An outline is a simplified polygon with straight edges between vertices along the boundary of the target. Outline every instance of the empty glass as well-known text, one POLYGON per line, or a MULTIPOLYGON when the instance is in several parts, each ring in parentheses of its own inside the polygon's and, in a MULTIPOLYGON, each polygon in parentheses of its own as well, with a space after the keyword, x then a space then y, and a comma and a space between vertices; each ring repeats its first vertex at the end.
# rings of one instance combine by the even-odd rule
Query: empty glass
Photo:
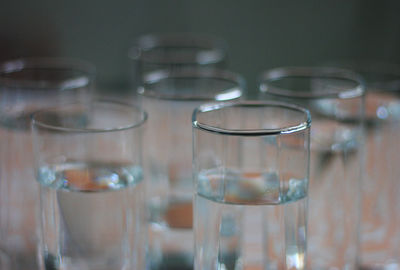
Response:
POLYGON ((136 90, 139 85, 143 82, 143 76, 148 72, 163 69, 172 70, 193 67, 211 67, 224 68, 227 60, 227 46, 224 40, 212 36, 193 33, 165 33, 163 34, 150 34, 141 36, 135 40, 134 44, 129 51, 129 58, 132 64, 131 83, 132 89, 136 90))
POLYGON ((363 154, 363 127, 362 123, 364 86, 359 76, 349 71, 337 69, 324 68, 288 67, 274 69, 264 72, 261 78, 260 91, 261 98, 277 100, 283 100, 300 105, 310 110, 313 121, 311 136, 309 204, 308 253, 307 269, 354 269, 356 265, 356 259, 359 223, 359 212, 361 169, 361 161, 363 154))
POLYGON ((94 270, 109 269, 144 269, 146 225, 144 184, 142 170, 142 127, 147 115, 137 108, 114 102, 98 101, 93 103, 64 105, 34 113, 32 117, 32 124, 36 179, 40 185, 40 235, 39 262, 42 269, 94 270))
POLYGON ((244 102, 240 103, 211 103, 202 105, 193 112, 193 164, 195 187, 194 206, 195 270, 214 269, 236 270, 241 269, 305 269, 307 240, 307 200, 309 172, 310 115, 308 111, 297 106, 275 102, 244 102))
POLYGON ((149 264, 151 269, 192 269, 193 261, 192 208, 192 194, 193 190, 192 173, 192 147, 191 114, 195 107, 208 100, 228 101, 240 98, 244 90, 244 82, 241 76, 227 71, 192 68, 172 71, 166 70, 157 71, 148 73, 144 79, 143 87, 139 88, 139 96, 142 106, 150 114, 145 134, 145 150, 146 174, 148 178, 148 206, 150 210, 149 222, 150 226, 149 253, 149 264))
POLYGON ((37 240, 35 216, 38 198, 37 184, 34 180, 32 148, 30 133, 30 120, 29 115, 35 110, 68 102, 90 99, 91 91, 94 78, 94 68, 89 64, 78 60, 51 58, 35 58, 10 61, 0 64, 0 152, 1 156, 0 171, 1 176, 0 187, 1 194, 0 199, 0 225, 1 239, 0 244, 10 257, 13 269, 36 269, 36 244, 37 240))

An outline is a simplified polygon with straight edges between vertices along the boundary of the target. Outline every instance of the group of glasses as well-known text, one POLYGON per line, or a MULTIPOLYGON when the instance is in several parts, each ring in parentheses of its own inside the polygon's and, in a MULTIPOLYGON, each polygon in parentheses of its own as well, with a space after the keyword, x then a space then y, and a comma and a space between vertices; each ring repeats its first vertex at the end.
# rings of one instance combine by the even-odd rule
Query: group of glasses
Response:
POLYGON ((1 63, 0 71, 0 269, 84 270, 135 269, 158 270, 169 269, 224 270, 337 269, 400 270, 400 165, 400 143, 396 140, 400 130, 400 71, 397 66, 367 62, 335 62, 315 67, 283 67, 260 72, 256 98, 247 99, 246 83, 242 76, 227 69, 227 47, 224 41, 213 37, 193 34, 167 34, 141 36, 128 53, 132 63, 131 94, 117 100, 95 95, 95 70, 91 64, 78 60, 50 58, 22 59, 1 63))

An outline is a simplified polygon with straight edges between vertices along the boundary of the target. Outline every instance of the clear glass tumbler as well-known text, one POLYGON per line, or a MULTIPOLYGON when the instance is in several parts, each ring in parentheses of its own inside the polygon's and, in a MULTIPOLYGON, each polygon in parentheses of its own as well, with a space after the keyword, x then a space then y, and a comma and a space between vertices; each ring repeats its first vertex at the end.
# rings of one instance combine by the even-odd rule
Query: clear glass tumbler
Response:
POLYGON ((97 101, 90 104, 77 103, 35 112, 32 117, 32 125, 36 180, 40 185, 40 220, 39 263, 42 269, 92 270, 111 269, 145 269, 146 213, 142 161, 142 128, 146 118, 146 113, 134 107, 114 102, 97 101))
POLYGON ((307 202, 309 171, 310 139, 310 127, 311 119, 308 111, 299 107, 285 103, 248 101, 240 103, 210 103, 202 105, 193 112, 193 164, 195 188, 194 203, 195 270, 220 269, 233 270, 244 269, 305 269, 307 238, 307 202))
POLYGON ((10 257, 12 269, 37 269, 36 260, 36 246, 37 238, 35 217, 36 213, 38 198, 37 184, 34 180, 32 146, 30 134, 30 114, 34 111, 39 109, 57 105, 65 102, 82 101, 90 99, 94 77, 94 68, 90 64, 77 60, 53 58, 32 58, 11 61, 0 64, 0 161, 0 235, 1 239, 0 244, 10 257))
POLYGON ((273 69, 265 72, 261 78, 260 90, 261 98, 276 100, 283 100, 300 105, 310 110, 313 121, 311 136, 309 206, 308 249, 308 256, 307 269, 355 269, 359 226, 361 170, 363 151, 363 112, 364 88, 363 83, 359 76, 349 71, 337 69, 325 68, 290 67, 273 69))
POLYGON ((366 144, 365 173, 362 186, 363 201, 360 234, 359 268, 364 269, 400 269, 400 207, 400 182, 398 178, 400 174, 400 167, 398 163, 400 159, 400 145, 397 140, 400 133, 400 67, 393 64, 365 61, 350 61, 335 64, 353 70, 360 74, 366 81, 365 114, 365 127, 366 144))
POLYGON ((194 68, 190 69, 171 71, 165 70, 148 73, 142 86, 139 90, 140 103, 149 114, 149 120, 146 128, 145 139, 145 167, 148 180, 148 202, 150 210, 149 221, 150 225, 149 254, 149 269, 192 269, 193 265, 192 205, 193 182, 192 177, 192 147, 191 114, 195 107, 206 101, 225 101, 239 99, 244 91, 244 82, 241 76, 227 71, 200 69, 194 68))
POLYGON ((131 86, 134 91, 143 83, 143 77, 146 73, 162 69, 173 70, 194 67, 207 67, 226 68, 227 56, 227 43, 222 39, 208 35, 192 33, 165 33, 163 34, 149 34, 138 37, 134 42, 133 46, 129 50, 128 56, 131 62, 132 71, 131 74, 131 86))

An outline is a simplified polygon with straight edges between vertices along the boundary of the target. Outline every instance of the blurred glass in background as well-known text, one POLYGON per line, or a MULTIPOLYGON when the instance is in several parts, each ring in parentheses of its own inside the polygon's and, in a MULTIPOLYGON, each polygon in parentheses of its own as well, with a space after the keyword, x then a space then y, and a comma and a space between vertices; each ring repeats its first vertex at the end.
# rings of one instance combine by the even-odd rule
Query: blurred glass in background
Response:
POLYGON ((364 85, 358 75, 350 71, 331 68, 285 67, 268 70, 262 74, 260 86, 260 98, 285 101, 300 105, 310 110, 312 121, 311 136, 309 200, 308 239, 308 257, 306 269, 355 269, 357 265, 357 252, 361 190, 360 191, 361 172, 361 164, 363 153, 363 132, 362 125, 364 85))
POLYGON ((191 117, 193 110, 202 103, 206 101, 226 101, 240 99, 245 89, 244 79, 239 75, 225 70, 198 68, 186 68, 173 70, 160 70, 146 73, 143 84, 139 89, 138 97, 141 105, 148 113, 149 117, 144 137, 145 174, 147 179, 147 196, 149 211, 149 252, 148 257, 150 269, 193 269, 193 243, 192 219, 193 213, 192 208, 193 188, 192 165, 192 140, 191 117))
POLYGON ((360 269, 400 269, 400 183, 399 179, 400 173, 400 145, 399 141, 400 127, 400 65, 373 61, 354 60, 330 63, 334 65, 351 69, 363 76, 366 82, 365 113, 365 148, 366 152, 362 185, 362 204, 359 253, 358 261, 360 269))
POLYGON ((204 34, 188 33, 177 33, 149 34, 138 37, 134 42, 134 44, 129 50, 128 54, 131 66, 130 87, 133 91, 133 94, 136 94, 137 88, 143 84, 143 79, 146 73, 162 69, 171 71, 194 67, 220 68, 226 68, 227 60, 227 44, 223 39, 204 34))
POLYGON ((37 224, 36 217, 39 200, 37 186, 33 169, 32 143, 30 133, 30 115, 36 110, 75 101, 85 102, 91 98, 92 86, 94 81, 95 71, 92 65, 78 60, 55 58, 31 58, 5 62, 0 65, 0 189, 0 245, 10 257, 12 269, 36 269, 37 224))

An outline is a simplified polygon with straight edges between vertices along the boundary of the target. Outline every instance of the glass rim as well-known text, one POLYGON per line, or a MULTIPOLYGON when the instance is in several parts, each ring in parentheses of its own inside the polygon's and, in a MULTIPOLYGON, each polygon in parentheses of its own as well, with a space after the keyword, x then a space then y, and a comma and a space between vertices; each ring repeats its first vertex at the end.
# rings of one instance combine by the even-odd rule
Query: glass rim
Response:
POLYGON ((379 87, 379 89, 373 89, 372 91, 377 91, 387 92, 400 90, 400 64, 393 62, 386 62, 381 60, 373 59, 340 59, 335 61, 331 61, 324 64, 326 66, 349 69, 360 74, 364 78, 366 87, 366 92, 370 92, 372 88, 379 87), (379 79, 375 78, 371 80, 370 78, 364 75, 392 76, 396 79, 379 79))
POLYGON ((318 99, 321 98, 331 98, 348 99, 360 97, 365 94, 365 83, 363 78, 358 74, 350 70, 346 69, 331 67, 280 67, 264 71, 261 75, 259 81, 259 92, 286 98, 318 99), (292 77, 301 78, 314 78, 334 79, 352 81, 357 85, 354 87, 350 87, 345 90, 330 91, 329 93, 322 91, 308 92, 310 91, 298 91, 269 85, 270 83, 292 77))
POLYGON ((396 75, 400 76, 400 64, 393 62, 388 62, 380 60, 374 59, 340 59, 335 61, 329 61, 323 64, 324 66, 334 68, 341 68, 355 71, 356 73, 358 69, 362 72, 374 72, 387 74, 396 75))
POLYGON ((140 36, 134 40, 133 44, 128 51, 128 58, 135 60, 139 60, 139 59, 145 63, 159 65, 169 65, 173 64, 192 65, 198 64, 199 65, 209 65, 218 63, 228 56, 226 52, 228 47, 226 42, 221 38, 208 34, 188 32, 173 32, 169 33, 153 33, 140 36), (172 46, 187 48, 194 48, 210 50, 216 52, 216 57, 209 57, 207 61, 164 61, 160 60, 156 61, 141 58, 142 52, 148 52, 157 48, 170 47, 172 46))
POLYGON ((91 84, 91 77, 95 77, 96 69, 94 65, 84 60, 75 58, 57 57, 27 57, 25 58, 19 58, 2 62, 0 64, 0 83, 10 87, 26 89, 43 89, 45 90, 51 88, 68 89, 72 89, 85 86, 91 84), (43 83, 43 81, 37 80, 24 80, 9 78, 5 77, 8 74, 20 72, 27 69, 36 69, 73 70, 82 73, 82 75, 71 76, 71 78, 64 79, 60 84, 43 83))
POLYGON ((95 133, 102 133, 117 132, 132 129, 141 126, 145 123, 148 118, 147 112, 140 108, 134 105, 114 100, 106 99, 99 99, 86 103, 80 103, 78 102, 65 104, 58 107, 49 108, 36 111, 30 115, 32 128, 37 127, 44 130, 61 132, 66 133, 80 133, 84 134, 95 133), (131 112, 138 112, 141 116, 139 120, 126 125, 108 128, 81 128, 65 127, 61 125, 55 125, 44 122, 46 121, 41 121, 37 118, 43 114, 54 112, 61 112, 65 108, 69 106, 79 105, 88 106, 92 106, 98 104, 110 104, 118 106, 131 110, 131 112))
POLYGON ((146 73, 143 79, 143 85, 139 87, 137 92, 142 96, 166 100, 185 101, 204 101, 217 100, 215 101, 232 100, 237 99, 243 96, 246 86, 246 82, 243 76, 237 73, 228 70, 213 68, 197 67, 188 68, 175 70, 162 69, 146 73), (213 97, 191 97, 180 94, 165 94, 154 91, 146 90, 146 85, 153 85, 161 82, 167 79, 212 79, 229 82, 236 85, 234 90, 229 94, 224 94, 223 90, 216 90, 213 97))
POLYGON ((310 128, 311 124, 311 115, 309 110, 299 106, 285 102, 273 101, 241 101, 239 102, 216 102, 203 104, 194 110, 192 116, 192 127, 195 128, 213 133, 224 135, 241 136, 264 136, 296 133, 310 128), (279 128, 251 129, 230 129, 217 127, 200 122, 197 120, 197 116, 201 113, 219 110, 228 107, 279 107, 303 113, 305 121, 301 122, 296 125, 292 125, 279 128))

